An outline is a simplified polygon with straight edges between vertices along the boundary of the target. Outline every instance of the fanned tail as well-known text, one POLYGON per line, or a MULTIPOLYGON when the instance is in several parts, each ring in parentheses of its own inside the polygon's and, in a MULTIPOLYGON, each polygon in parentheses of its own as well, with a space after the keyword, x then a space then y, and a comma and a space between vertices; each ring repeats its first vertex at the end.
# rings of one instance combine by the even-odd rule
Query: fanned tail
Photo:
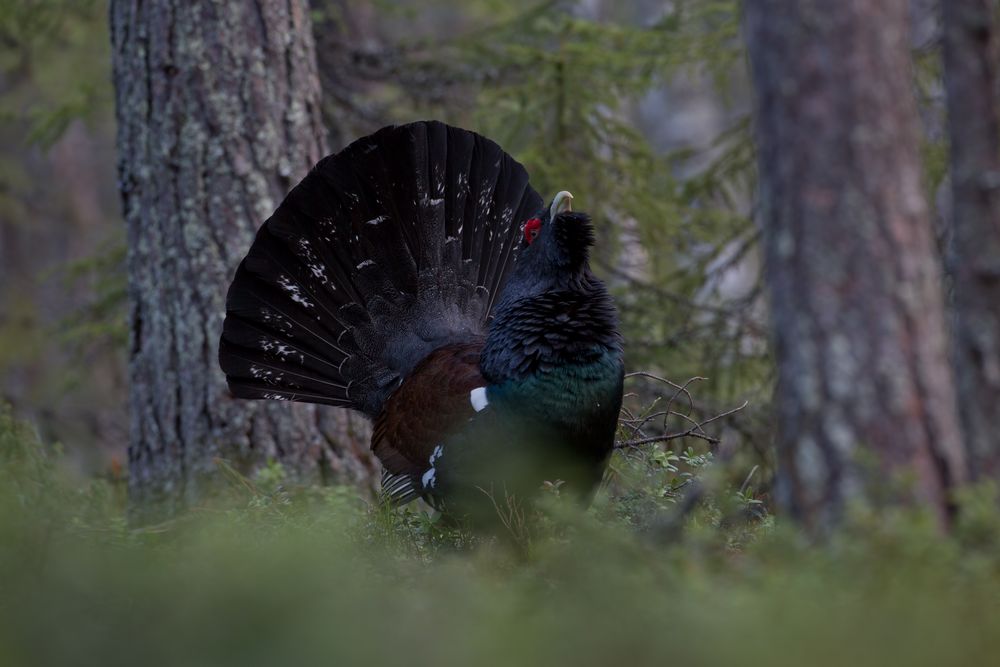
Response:
POLYGON ((389 394, 422 358, 440 346, 480 336, 516 252, 520 223, 543 207, 541 198, 529 185, 526 170, 495 143, 474 133, 434 121, 385 128, 320 161, 261 227, 230 288, 219 357, 233 395, 241 398, 294 400, 350 407, 375 417, 389 394))

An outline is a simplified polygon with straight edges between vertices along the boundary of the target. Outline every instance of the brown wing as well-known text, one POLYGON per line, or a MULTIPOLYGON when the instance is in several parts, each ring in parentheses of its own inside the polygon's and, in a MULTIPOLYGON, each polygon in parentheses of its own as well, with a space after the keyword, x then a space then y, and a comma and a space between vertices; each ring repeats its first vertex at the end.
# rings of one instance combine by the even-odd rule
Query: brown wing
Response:
POLYGON ((373 450, 387 472, 393 475, 404 475, 418 479, 430 467, 429 460, 435 446, 439 445, 451 434, 462 427, 474 414, 469 395, 472 389, 486 384, 479 371, 479 360, 484 340, 478 339, 471 342, 440 347, 422 360, 390 396, 375 421, 372 442, 373 450))

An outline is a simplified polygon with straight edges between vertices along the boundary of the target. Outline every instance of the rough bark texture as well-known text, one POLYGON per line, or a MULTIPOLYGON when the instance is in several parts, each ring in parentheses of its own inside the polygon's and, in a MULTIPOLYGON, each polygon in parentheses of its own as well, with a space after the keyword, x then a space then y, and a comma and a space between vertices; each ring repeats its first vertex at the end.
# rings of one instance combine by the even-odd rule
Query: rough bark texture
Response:
POLYGON ((246 469, 275 458, 299 479, 366 479, 370 470, 365 422, 344 412, 288 403, 235 401, 229 397, 216 358, 227 286, 256 229, 324 151, 314 50, 306 0, 260 0, 253 2, 166 0, 114 0, 110 6, 117 109, 120 186, 128 232, 131 333, 130 382, 130 499, 134 507, 171 511, 203 496, 218 455, 246 469))
POLYGON ((1000 373, 1000 127, 1000 106, 997 97, 997 33, 993 18, 996 4, 993 0, 949 0, 942 4, 945 74, 951 145, 953 220, 953 245, 949 263, 954 286, 956 318, 954 347, 960 407, 972 476, 1000 478, 1000 373))
POLYGON ((779 425, 779 502, 810 526, 822 530, 837 523, 849 503, 890 498, 925 503, 947 521, 948 489, 965 473, 944 319, 940 269, 921 183, 916 105, 912 91, 906 0, 846 0, 838 4, 815 0, 746 0, 745 28, 757 98, 757 136, 765 244, 779 380, 776 399, 779 425))

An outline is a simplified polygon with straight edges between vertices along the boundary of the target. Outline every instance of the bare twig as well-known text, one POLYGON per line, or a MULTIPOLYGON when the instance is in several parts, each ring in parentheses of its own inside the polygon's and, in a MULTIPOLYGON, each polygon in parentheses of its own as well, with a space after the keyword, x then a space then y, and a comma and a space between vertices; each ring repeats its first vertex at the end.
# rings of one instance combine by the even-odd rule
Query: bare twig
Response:
POLYGON ((750 471, 739 489, 739 493, 744 493, 748 487, 751 480, 754 475, 757 471, 759 467, 758 465, 754 465, 750 471))
POLYGON ((694 404, 693 399, 687 388, 692 382, 708 380, 707 378, 696 376, 689 379, 683 385, 679 385, 667 379, 645 371, 636 371, 625 375, 626 378, 635 377, 643 377, 657 381, 669 385, 678 391, 670 400, 667 406, 674 401, 679 394, 683 393, 686 397, 688 401, 690 410, 694 410, 694 404))
MULTIPOLYGON (((686 437, 695 437, 706 441, 712 444, 719 444, 719 439, 705 433, 703 427, 708 424, 741 411, 748 406, 749 401, 745 401, 742 405, 704 420, 697 422, 685 431, 624 441, 615 443, 614 449, 622 449, 638 447, 643 445, 669 441, 686 437)), ((681 417, 687 416, 674 413, 681 417)))
POLYGON ((517 546, 524 551, 530 546, 531 537, 526 512, 516 497, 506 492, 506 487, 504 487, 504 495, 505 507, 501 507, 492 491, 492 486, 490 492, 479 486, 475 487, 488 498, 501 522, 517 546))
MULTIPOLYGON (((708 442, 716 456, 715 463, 726 464, 734 457, 734 448, 723 445, 720 438, 706 432, 705 427, 743 410, 749 406, 749 400, 736 407, 705 418, 695 418, 695 404, 688 387, 695 382, 707 379, 699 376, 692 377, 680 385, 652 373, 640 371, 631 373, 626 377, 643 377, 673 388, 672 394, 663 406, 663 396, 658 397, 645 409, 636 413, 624 407, 619 419, 623 432, 629 436, 616 441, 614 448, 628 458, 636 457, 643 458, 653 456, 658 448, 649 446, 689 437, 696 438, 708 442), (659 419, 663 420, 662 433, 647 435, 650 424, 659 419), (667 425, 669 418, 675 418, 682 423, 682 430, 668 431, 667 425), (682 396, 686 397, 687 409, 674 409, 674 403, 682 396)), ((669 540, 676 536, 684 521, 703 501, 712 486, 718 483, 702 476, 686 478, 679 486, 670 488, 674 494, 684 488, 681 500, 669 517, 665 517, 653 531, 656 539, 669 540)), ((747 477, 740 490, 742 494, 748 486, 756 468, 747 477)), ((704 415, 705 410, 701 409, 699 413, 704 415)))

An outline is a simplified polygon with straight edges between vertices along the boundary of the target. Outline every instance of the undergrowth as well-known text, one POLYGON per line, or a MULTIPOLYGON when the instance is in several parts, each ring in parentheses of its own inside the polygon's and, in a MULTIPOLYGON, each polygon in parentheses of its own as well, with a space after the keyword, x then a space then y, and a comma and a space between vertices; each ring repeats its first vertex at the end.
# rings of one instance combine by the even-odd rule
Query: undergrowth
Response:
POLYGON ((856 512, 845 530, 821 544, 810 543, 783 521, 767 516, 748 489, 712 483, 712 458, 687 449, 646 457, 616 456, 616 472, 589 512, 580 512, 554 493, 539 517, 532 517, 529 541, 475 538, 416 508, 385 510, 345 488, 291 488, 276 464, 249 480, 219 462, 231 489, 226 498, 154 527, 131 528, 125 524, 121 491, 109 482, 76 480, 63 473, 58 449, 41 444, 31 429, 4 411, 0 417, 0 664, 7 666, 74 664, 229 665, 392 664, 717 664, 721 665, 990 664, 999 649, 1000 526, 995 489, 984 487, 963 493, 961 517, 951 537, 942 537, 926 517, 902 512, 856 512), (692 509, 685 500, 696 485, 704 502, 692 509))

